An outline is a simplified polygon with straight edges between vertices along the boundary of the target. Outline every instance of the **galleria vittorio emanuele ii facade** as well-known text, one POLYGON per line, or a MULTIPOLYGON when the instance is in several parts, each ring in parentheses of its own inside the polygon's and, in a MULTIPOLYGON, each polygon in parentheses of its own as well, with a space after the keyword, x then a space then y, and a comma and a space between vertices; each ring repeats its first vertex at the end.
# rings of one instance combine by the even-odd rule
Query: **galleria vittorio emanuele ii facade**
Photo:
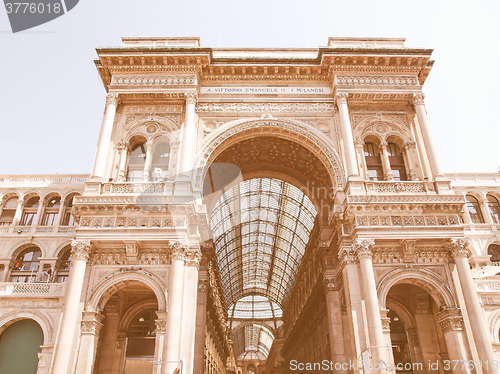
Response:
POLYGON ((232 49, 202 47, 198 38, 124 38, 122 47, 98 48, 95 63, 108 95, 91 175, 0 175, 0 374, 107 374, 138 373, 171 374, 383 373, 446 374, 500 373, 500 174, 447 174, 440 168, 425 107, 423 87, 432 67, 431 50, 406 48, 403 39, 329 38, 327 46, 314 49, 232 49))

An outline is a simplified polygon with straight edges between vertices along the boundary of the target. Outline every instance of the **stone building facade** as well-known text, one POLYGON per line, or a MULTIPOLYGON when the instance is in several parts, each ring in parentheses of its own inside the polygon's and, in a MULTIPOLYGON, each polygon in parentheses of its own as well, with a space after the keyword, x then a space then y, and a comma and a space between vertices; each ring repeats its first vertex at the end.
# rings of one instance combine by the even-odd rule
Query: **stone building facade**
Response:
POLYGON ((498 373, 500 317, 500 174, 444 174, 437 159, 424 102, 423 87, 433 63, 430 50, 406 48, 404 39, 330 38, 326 47, 311 49, 217 49, 201 47, 198 38, 123 38, 123 46, 97 49, 96 65, 108 95, 91 175, 0 175, 0 373, 137 373, 174 374, 326 372, 359 373, 498 373))

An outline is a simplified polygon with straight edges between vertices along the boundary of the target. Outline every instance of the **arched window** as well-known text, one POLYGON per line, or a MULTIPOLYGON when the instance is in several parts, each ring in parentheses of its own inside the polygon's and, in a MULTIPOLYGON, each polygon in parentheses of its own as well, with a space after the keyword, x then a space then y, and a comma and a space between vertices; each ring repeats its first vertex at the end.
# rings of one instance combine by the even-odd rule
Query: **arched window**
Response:
POLYGON ((23 226, 30 226, 34 223, 34 219, 38 210, 40 197, 36 196, 33 196, 27 200, 24 206, 23 213, 21 219, 20 225, 23 226))
POLYGON ((488 254, 491 255, 490 261, 492 265, 500 265, 500 245, 496 244, 490 244, 488 248, 488 254))
POLYGON ((257 369, 255 365, 253 364, 251 364, 247 366, 246 373, 249 374, 257 374, 257 369))
POLYGON ((54 279, 56 283, 61 283, 66 282, 69 276, 69 273, 72 259, 71 252, 70 248, 68 248, 62 252, 62 256, 60 258, 57 262, 56 269, 56 273, 54 279))
POLYGON ((167 138, 160 138, 155 141, 153 148, 152 157, 151 180, 162 180, 166 178, 168 173, 170 157, 170 146, 169 142, 167 138))
POLYGON ((399 146, 395 143, 389 142, 387 146, 387 151, 388 153, 390 166, 392 171, 394 180, 397 181, 407 181, 407 175, 403 155, 399 146))
POLYGON ((364 152, 367 169, 368 178, 371 180, 384 180, 383 173, 382 163, 379 150, 378 145, 372 142, 366 142, 364 145, 364 152))
POLYGON ((488 193, 487 198, 487 203, 492 219, 494 223, 500 223, 500 204, 498 199, 494 196, 488 193))
POLYGON ((61 202, 61 198, 59 196, 55 196, 53 197, 48 199, 47 203, 46 203, 43 216, 41 225, 46 226, 54 226, 59 212, 61 202))
POLYGON ((24 283, 35 282, 40 263, 39 259, 41 255, 41 250, 37 247, 29 247, 21 252, 16 258, 11 271, 10 280, 12 282, 24 283))
POLYGON ((12 224, 15 214, 17 207, 17 202, 18 198, 16 197, 10 197, 5 203, 3 207, 1 216, 0 217, 0 226, 7 226, 12 224))
POLYGON ((481 211, 479 201, 475 197, 471 195, 467 195, 466 198, 467 202, 466 202, 469 214, 472 222, 475 223, 484 223, 484 220, 481 211))
POLYGON ((129 157, 128 166, 128 170, 127 179, 131 181, 135 181, 142 180, 146 154, 146 148, 145 143, 140 143, 132 147, 132 151, 129 157))
POLYGON ((72 211, 72 207, 73 199, 76 195, 72 195, 68 197, 67 197, 65 201, 63 213, 63 217, 61 223, 62 226, 75 226, 77 225, 74 217, 71 213, 72 211))

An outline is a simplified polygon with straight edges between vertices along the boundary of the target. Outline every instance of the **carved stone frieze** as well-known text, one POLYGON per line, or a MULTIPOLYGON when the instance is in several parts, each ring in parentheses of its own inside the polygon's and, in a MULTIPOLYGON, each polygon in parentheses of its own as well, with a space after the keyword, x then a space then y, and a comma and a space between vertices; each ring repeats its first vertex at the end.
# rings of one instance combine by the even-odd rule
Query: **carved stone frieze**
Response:
POLYGON ((218 113, 321 113, 330 114, 335 112, 335 108, 333 103, 274 103, 262 102, 264 103, 198 103, 196 110, 199 113, 209 113, 213 112, 218 113))
POLYGON ((133 75, 113 75, 111 82, 111 86, 178 86, 193 85, 197 84, 197 79, 196 75, 192 74, 188 75, 180 75, 167 75, 155 76, 147 75, 143 76, 133 75))
POLYGON ((361 76, 353 75, 351 76, 337 76, 336 79, 338 85, 344 85, 367 86, 419 86, 418 78, 414 76, 390 76, 386 75, 374 76, 361 76))

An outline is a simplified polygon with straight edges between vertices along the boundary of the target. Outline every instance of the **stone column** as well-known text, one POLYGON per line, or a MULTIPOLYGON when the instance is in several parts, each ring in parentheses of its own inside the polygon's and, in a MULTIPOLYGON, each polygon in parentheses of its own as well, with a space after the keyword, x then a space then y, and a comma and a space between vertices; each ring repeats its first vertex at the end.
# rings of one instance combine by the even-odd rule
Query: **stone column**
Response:
POLYGON ((183 126, 179 168, 179 174, 190 174, 193 167, 194 144, 196 137, 196 116, 195 109, 197 97, 196 93, 192 92, 186 94, 186 104, 184 126, 183 126))
POLYGON ((173 374, 174 370, 180 366, 180 349, 182 326, 184 281, 185 265, 185 261, 187 250, 187 245, 179 242, 175 242, 172 247, 171 262, 169 274, 168 296, 167 319, 167 332, 165 342, 165 349, 162 362, 162 374, 173 374))
POLYGON ((362 301, 361 289, 359 281, 359 275, 356 263, 356 258, 354 250, 350 246, 346 246, 340 250, 338 257, 344 266, 343 271, 343 283, 345 294, 347 314, 347 319, 349 323, 349 331, 351 346, 351 361, 361 360, 364 353, 368 348, 368 338, 366 335, 366 328, 363 316, 364 315, 362 301))
POLYGON ((355 149, 358 161, 358 164, 359 174, 363 179, 367 179, 368 178, 367 171, 366 160, 364 154, 364 143, 361 141, 356 141, 355 144, 355 149))
MULTIPOLYGON (((447 309, 437 313, 438 320, 443 332, 446 346, 450 360, 460 360, 461 363, 471 359, 471 355, 468 346, 467 338, 465 334, 463 322, 459 309, 447 309)), ((476 372, 466 365, 451 365, 451 367, 453 374, 468 374, 476 372)))
POLYGON ((157 311, 158 318, 155 322, 156 326, 155 337, 154 367, 153 374, 161 374, 161 369, 162 365, 161 365, 165 343, 166 330, 167 322, 166 317, 167 313, 163 312, 157 311))
MULTIPOLYGON (((390 318, 388 317, 389 309, 382 309, 380 310, 383 333, 384 337, 387 347, 391 347, 390 348, 392 352, 392 342, 390 332, 391 334, 390 327, 390 318)), ((389 355, 390 364, 393 365, 395 364, 393 355, 389 355)))
POLYGON ((102 322, 104 316, 96 312, 83 312, 83 319, 81 323, 81 333, 80 346, 78 354, 78 359, 75 374, 92 374, 95 362, 95 358, 97 350, 97 346, 99 338, 99 332, 103 325, 102 322))
POLYGON ((418 163, 418 158, 416 154, 416 143, 412 141, 404 143, 404 153, 407 165, 408 180, 416 180, 417 178, 418 163))
POLYGON ((129 148, 128 143, 124 142, 120 142, 117 147, 117 148, 119 152, 119 163, 117 176, 117 180, 121 182, 126 181, 126 164, 129 153, 129 148))
MULTIPOLYGON (((344 343, 344 330, 342 318, 342 311, 340 299, 339 290, 336 284, 334 275, 327 273, 324 278, 325 297, 326 301, 327 317, 330 341, 331 355, 331 361, 341 363, 348 362, 346 355, 344 343)), ((335 372, 346 372, 348 370, 341 370, 335 372)))
POLYGON ((182 324, 181 347, 181 357, 183 361, 183 373, 188 374, 193 374, 194 349, 195 339, 195 334, 197 311, 198 271, 201 259, 201 252, 198 244, 197 246, 189 248, 187 255, 185 264, 184 285, 183 316, 182 324))
POLYGON ((384 338, 377 292, 372 262, 372 252, 374 245, 374 241, 370 239, 358 240, 353 244, 359 260, 361 280, 363 287, 366 310, 366 315, 368 327, 368 332, 370 343, 370 348, 373 365, 379 365, 379 369, 374 370, 375 373, 385 373, 391 370, 385 370, 385 365, 390 364, 388 347, 384 338))
POLYGON ((58 229, 61 224, 63 218, 64 210, 65 207, 64 200, 63 201, 61 196, 60 207, 58 213, 58 215, 54 223, 54 225, 53 232, 57 232, 58 229))
POLYGON ((382 165, 384 173, 385 180, 389 181, 393 181, 394 179, 393 174, 390 163, 387 148, 387 143, 383 143, 381 144, 380 145, 380 149, 382 165))
POLYGON ((144 166, 143 173, 143 180, 145 181, 149 181, 150 179, 151 168, 152 160, 152 152, 153 142, 154 141, 150 140, 146 142, 146 153, 144 166))
POLYGON ((193 369, 194 373, 203 373, 204 365, 204 350, 206 335, 206 318, 208 289, 209 287, 208 274, 203 274, 206 272, 200 272, 198 284, 196 318, 196 328, 195 335, 194 354, 193 369))
POLYGON ((92 171, 92 177, 96 177, 101 179, 105 178, 106 163, 109 149, 116 112, 119 100, 119 95, 116 93, 108 93, 106 103, 101 129, 99 137, 93 170, 92 171))
POLYGON ((75 341, 75 329, 81 317, 82 307, 81 299, 87 262, 91 251, 91 244, 90 240, 73 240, 71 246, 72 263, 66 288, 65 302, 63 309, 63 313, 59 328, 57 341, 55 346, 53 363, 51 372, 55 374, 58 373, 68 373, 72 371, 70 367, 72 360, 73 345, 75 341))
POLYGON ((430 132, 429 123, 424 103, 424 96, 421 92, 417 94, 413 94, 413 102, 424 143, 428 158, 432 173, 434 177, 439 176, 444 176, 437 158, 437 152, 436 152, 432 136, 430 132))
POLYGON ((463 238, 454 238, 447 241, 447 247, 454 258, 459 279, 462 290, 466 308, 468 313, 473 337, 475 342, 479 359, 483 364, 483 372, 488 374, 492 373, 499 374, 500 370, 492 367, 492 363, 497 359, 493 351, 489 331, 487 325, 480 303, 475 284, 473 280, 468 260, 470 253, 467 240, 463 238), (486 361, 491 365, 485 366, 486 361))
POLYGON ((341 92, 336 94, 336 102, 338 107, 340 120, 341 134, 343 142, 344 149, 346 161, 346 169, 348 177, 355 176, 359 176, 359 172, 357 167, 356 160, 353 137, 352 131, 347 104, 348 93, 341 92))

